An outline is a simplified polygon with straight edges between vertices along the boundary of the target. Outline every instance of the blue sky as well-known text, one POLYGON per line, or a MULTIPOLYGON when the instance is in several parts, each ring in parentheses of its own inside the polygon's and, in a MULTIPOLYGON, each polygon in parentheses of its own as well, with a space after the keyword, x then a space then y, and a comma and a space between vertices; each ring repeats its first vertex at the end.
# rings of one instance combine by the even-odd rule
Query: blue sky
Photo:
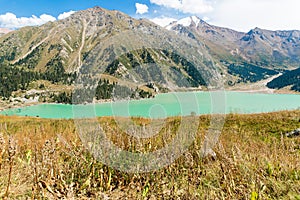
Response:
MULTIPOLYGON (((9 0, 11 1, 4 0, 0 0, 0 13, 2 14, 7 12, 11 12, 15 14, 19 17, 29 17, 33 14, 39 16, 43 14, 49 14, 53 16, 57 16, 61 13, 72 10, 82 10, 99 5, 97 6, 103 7, 109 9, 115 9, 120 10, 128 14, 135 14, 135 2, 131 0, 111 0, 107 1, 95 0, 9 0)), ((143 0, 139 2, 148 2, 143 0)))
POLYGON ((74 11, 83 10, 91 7, 98 6, 112 10, 112 9, 119 10, 135 18, 147 18, 161 25, 167 25, 170 21, 193 15, 195 15, 203 19, 212 24, 231 28, 242 31, 247 31, 253 28, 257 27, 274 30, 288 30, 295 29, 300 30, 300 13, 298 10, 300 7, 300 0, 8 0, 0 0, 0 28, 9 28, 14 29, 26 25, 39 25, 49 21, 57 20, 59 15, 66 12, 64 16, 61 15, 60 18, 67 17, 70 11, 74 11))

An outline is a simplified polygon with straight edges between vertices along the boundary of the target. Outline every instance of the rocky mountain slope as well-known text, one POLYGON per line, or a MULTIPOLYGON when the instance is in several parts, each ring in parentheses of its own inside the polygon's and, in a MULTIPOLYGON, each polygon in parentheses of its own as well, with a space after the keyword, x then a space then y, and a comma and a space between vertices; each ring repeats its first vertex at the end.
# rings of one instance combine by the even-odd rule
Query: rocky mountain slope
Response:
MULTIPOLYGON (((294 70, 300 67, 300 31, 296 30, 286 31, 273 31, 257 28, 253 29, 246 33, 238 32, 230 29, 211 25, 200 19, 194 16, 192 16, 172 23, 165 28, 174 31, 178 34, 186 36, 203 43, 217 62, 220 61, 223 66, 227 69, 228 74, 238 77, 237 79, 229 80, 229 85, 241 82, 256 82, 267 78, 280 72, 292 74, 294 70)), ((291 85, 291 89, 299 91, 299 87, 295 86, 300 84, 300 80, 296 78, 291 85)), ((285 80, 284 76, 280 80, 285 80)), ((272 88, 282 88, 273 86, 272 88)), ((285 83, 289 85, 290 81, 285 83)))
MULTIPOLYGON (((134 19, 125 14, 118 11, 110 11, 97 7, 78 12, 65 19, 49 23, 36 27, 26 27, 6 34, 0 37, 0 62, 1 68, 0 81, 5 82, 0 89, 0 96, 10 97, 15 91, 34 89, 46 91, 50 88, 56 88, 51 96, 59 95, 60 89, 54 85, 70 85, 73 89, 77 87, 85 90, 96 91, 99 99, 112 96, 101 93, 99 87, 105 83, 112 91, 116 91, 116 85, 127 88, 128 94, 120 96, 136 96, 136 93, 145 94, 188 88, 200 88, 218 87, 224 85, 229 87, 236 84, 254 82, 269 78, 274 75, 298 68, 300 59, 300 31, 269 31, 256 28, 246 33, 239 32, 226 28, 211 25, 194 16, 180 20, 171 24, 165 28, 159 26, 145 19, 134 19), (40 84, 31 84, 36 81, 40 84)), ((59 97, 66 98, 66 93, 59 97)))
POLYGON ((276 69, 299 67, 300 57, 300 31, 295 30, 289 31, 271 31, 258 28, 253 29, 246 33, 238 32, 230 29, 211 25, 196 17, 192 16, 178 21, 179 22, 174 22, 166 27, 169 30, 173 30, 179 33, 187 35, 192 38, 200 40, 213 49, 215 53, 221 57, 226 55, 221 50, 225 50, 238 59, 243 59, 252 64, 256 64, 265 67, 276 69), (214 46, 220 48, 220 51, 216 50, 214 46))
MULTIPOLYGON (((147 20, 132 18, 118 11, 110 11, 96 7, 91 9, 78 12, 63 20, 48 23, 38 27, 25 27, 0 37, 0 58, 2 71, 1 82, 7 82, 0 89, 0 95, 8 97, 16 90, 27 90, 32 81, 45 80, 53 84, 70 84, 81 89, 95 91, 98 87, 102 78, 107 85, 120 85, 127 88, 130 97, 135 96, 135 92, 142 93, 154 93, 158 90, 166 91, 187 88, 192 88, 211 85, 216 86, 216 82, 220 79, 219 67, 215 65, 204 45, 191 39, 179 36, 147 20)), ((104 96, 109 99, 110 95, 98 95, 100 99, 104 96)), ((43 88, 44 84, 39 86, 43 88)))

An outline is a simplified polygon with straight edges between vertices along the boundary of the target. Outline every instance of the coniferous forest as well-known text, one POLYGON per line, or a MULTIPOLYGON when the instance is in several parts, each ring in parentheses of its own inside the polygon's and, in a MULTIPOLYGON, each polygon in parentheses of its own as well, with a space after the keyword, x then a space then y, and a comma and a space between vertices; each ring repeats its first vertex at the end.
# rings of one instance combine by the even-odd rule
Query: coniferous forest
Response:
POLYGON ((300 92, 300 67, 294 70, 288 71, 281 76, 273 80, 266 85, 270 88, 276 89, 280 89, 285 87, 291 85, 291 89, 296 91, 300 92))
POLYGON ((53 83, 57 83, 61 82, 69 85, 73 83, 76 78, 76 73, 66 73, 62 66, 56 65, 52 68, 47 69, 44 73, 34 71, 20 67, 16 66, 10 66, 5 64, 1 64, 0 67, 0 96, 5 98, 9 98, 12 94, 12 92, 19 90, 27 90, 29 85, 32 81, 39 80, 47 80, 53 83))

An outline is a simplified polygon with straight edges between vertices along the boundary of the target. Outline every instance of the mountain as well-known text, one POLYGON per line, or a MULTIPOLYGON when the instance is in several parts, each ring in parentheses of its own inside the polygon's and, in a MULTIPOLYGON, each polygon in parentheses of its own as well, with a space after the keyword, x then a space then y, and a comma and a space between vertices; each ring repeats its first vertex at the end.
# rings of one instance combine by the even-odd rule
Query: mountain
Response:
POLYGON ((125 14, 115 10, 111 11, 98 7, 77 12, 65 19, 53 22, 49 22, 41 26, 27 27, 8 33, 0 37, 0 81, 4 83, 0 88, 0 95, 7 98, 11 96, 26 95, 38 95, 45 101, 70 102, 73 89, 80 91, 76 96, 87 96, 89 101, 95 97, 99 99, 116 98, 130 98, 149 97, 158 92, 175 91, 186 89, 219 87, 223 85, 229 87, 241 83, 248 84, 269 78, 280 73, 284 74, 289 71, 299 67, 299 31, 269 31, 256 28, 246 33, 239 32, 226 28, 211 25, 194 16, 189 17, 172 23, 165 28, 159 26, 145 19, 135 19, 125 14))
POLYGON ((254 60, 260 61, 259 64, 266 65, 270 63, 276 67, 284 67, 289 68, 289 66, 294 67, 299 67, 300 57, 300 31, 292 30, 294 31, 270 31, 257 28, 251 30, 240 39, 239 44, 245 55, 254 62, 254 60))
POLYGON ((0 28, 0 36, 1 36, 8 33, 12 31, 12 30, 5 28, 0 28))
POLYGON ((229 80, 229 84, 243 82, 255 82, 269 77, 279 72, 288 73, 292 70, 299 68, 300 58, 300 31, 296 30, 286 31, 273 31, 257 28, 253 29, 246 33, 236 31, 226 28, 211 25, 200 19, 194 16, 190 17, 184 18, 165 27, 166 29, 174 31, 178 34, 186 36, 203 43, 207 48, 214 59, 226 68, 229 75, 232 75, 239 78, 236 80, 229 80))
POLYGON ((235 56, 245 60, 253 64, 259 65, 263 67, 274 68, 292 68, 299 67, 300 57, 300 31, 295 30, 289 31, 272 31, 256 28, 251 30, 247 33, 239 32, 226 28, 211 25, 196 17, 192 16, 172 23, 166 27, 169 30, 173 30, 180 34, 188 35, 192 38, 195 38, 203 42, 213 49, 216 54, 221 57, 224 56, 224 50, 235 56), (220 48, 220 52, 214 48, 215 47, 220 48))
POLYGON ((171 22, 170 24, 165 27, 166 29, 171 30, 173 26, 181 25, 186 27, 190 27, 195 26, 196 28, 199 24, 200 23, 205 23, 205 22, 196 16, 190 16, 190 17, 179 19, 181 20, 171 22))
MULTIPOLYGON (((45 80, 49 90, 56 90, 54 94, 46 94, 46 99, 50 96, 60 95, 54 85, 69 85, 74 87, 78 86, 86 91, 95 90, 99 98, 110 98, 111 95, 101 93, 101 86, 105 85, 107 91, 114 91, 124 89, 131 96, 148 96, 159 91, 179 90, 186 88, 206 87, 219 80, 220 75, 217 70, 204 45, 196 41, 179 36, 145 19, 135 19, 118 11, 111 11, 97 7, 78 12, 65 19, 53 22, 49 22, 41 26, 35 27, 25 27, 0 37, 0 59, 4 76, 0 78, 5 84, 0 92, 1 96, 11 97, 13 91, 34 89, 41 90, 45 88, 45 83, 33 86, 32 81, 45 80), (18 76, 8 78, 7 74, 18 74, 18 76)), ((65 98, 66 94, 59 96, 65 98)))

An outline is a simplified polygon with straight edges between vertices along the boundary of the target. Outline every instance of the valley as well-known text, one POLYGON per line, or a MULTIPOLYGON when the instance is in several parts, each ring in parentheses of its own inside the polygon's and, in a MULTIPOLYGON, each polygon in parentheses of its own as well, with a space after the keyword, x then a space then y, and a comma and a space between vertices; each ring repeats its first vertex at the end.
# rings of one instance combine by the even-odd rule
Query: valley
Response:
MULTIPOLYGON (((6 84, 1 85, 0 92, 3 101, 8 103, 14 99, 29 97, 25 93, 31 89, 31 97, 38 96, 39 102, 46 102, 69 103, 75 87, 80 85, 81 89, 95 91, 99 80, 108 80, 109 84, 116 83, 131 94, 131 90, 137 91, 139 97, 171 91, 194 90, 214 90, 218 88, 224 88, 228 90, 235 90, 282 93, 300 92, 298 72, 300 59, 300 31, 272 31, 256 28, 245 33, 211 25, 194 16, 174 22, 164 28, 157 25, 145 19, 134 19, 125 14, 118 11, 110 11, 99 7, 95 7, 90 9, 77 12, 65 19, 34 27, 25 27, 2 35, 0 39, 0 61, 1 68, 0 81, 6 84), (35 84, 45 82, 50 88, 43 88, 44 84, 35 84), (55 96, 65 97, 59 101, 55 96), (22 74, 23 79, 18 79, 18 74, 22 74), (294 74, 293 81, 288 81, 292 78, 289 74, 294 74), (271 77, 279 77, 271 82, 271 77), (156 87, 156 93, 151 87, 156 87), (34 90, 37 94, 32 94, 34 90)), ((123 94, 124 98, 130 98, 123 94)))
MULTIPOLYGON (((300 118, 300 30, 284 30, 272 31, 257 27, 245 32, 210 24, 194 15, 175 21, 164 27, 143 18, 134 18, 117 10, 108 10, 97 6, 84 10, 62 14, 68 17, 34 16, 30 18, 18 18, 13 14, 2 15, 13 17, 20 21, 28 19, 39 20, 49 17, 55 20, 36 26, 28 26, 14 30, 0 27, 0 198, 7 199, 252 199, 300 199, 300 140, 299 136, 300 118)), ((136 16, 147 11, 136 10, 136 16)))

